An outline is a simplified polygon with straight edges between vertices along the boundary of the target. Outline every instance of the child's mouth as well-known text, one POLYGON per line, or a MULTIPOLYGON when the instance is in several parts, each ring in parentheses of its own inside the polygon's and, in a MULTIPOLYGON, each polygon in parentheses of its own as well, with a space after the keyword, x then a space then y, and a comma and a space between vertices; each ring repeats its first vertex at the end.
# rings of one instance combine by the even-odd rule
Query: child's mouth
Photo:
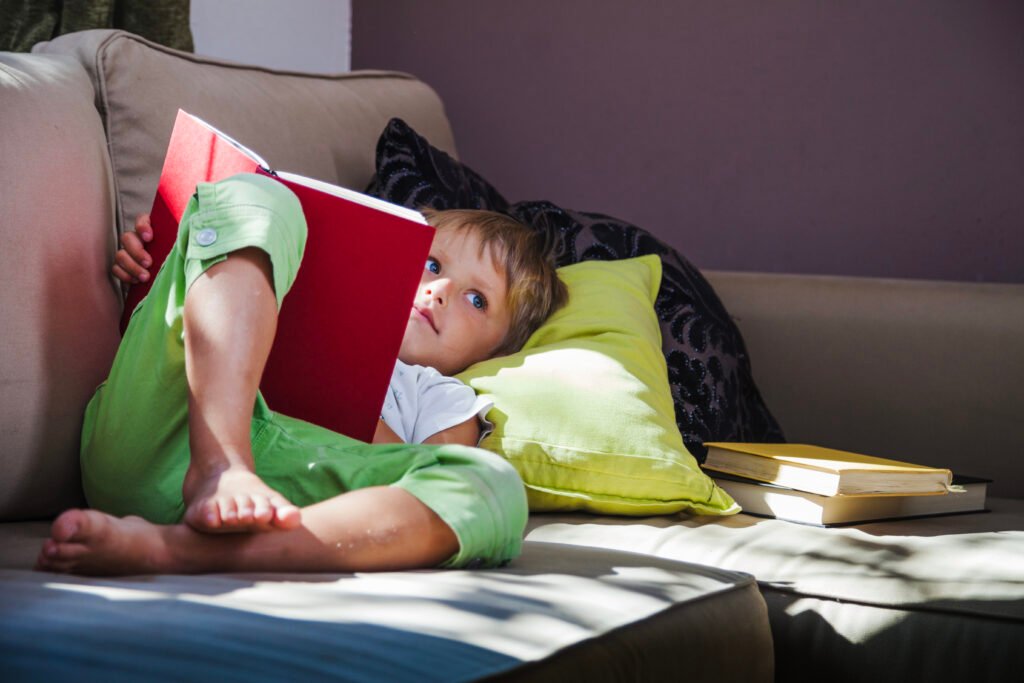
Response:
POLYGON ((433 314, 429 309, 416 306, 414 306, 412 310, 416 313, 418 317, 424 319, 430 326, 435 333, 437 333, 437 329, 433 319, 433 314))

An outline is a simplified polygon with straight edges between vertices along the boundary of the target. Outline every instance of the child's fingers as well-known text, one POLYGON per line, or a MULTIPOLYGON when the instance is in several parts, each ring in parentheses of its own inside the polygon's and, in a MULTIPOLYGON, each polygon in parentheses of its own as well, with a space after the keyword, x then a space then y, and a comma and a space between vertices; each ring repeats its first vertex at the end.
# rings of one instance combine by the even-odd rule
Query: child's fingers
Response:
POLYGON ((136 220, 135 231, 141 237, 142 241, 147 242, 151 241, 153 232, 150 220, 150 215, 145 213, 139 215, 136 220))
POLYGON ((116 276, 124 281, 137 281, 146 282, 149 278, 149 272, 138 263, 123 249, 115 253, 115 258, 114 271, 116 276), (129 280, 125 280, 119 276, 115 269, 119 267, 127 275, 129 276, 129 280))
POLYGON ((118 280, 126 284, 135 284, 139 281, 125 271, 125 270, 115 263, 111 271, 118 280))
POLYGON ((146 250, 141 240, 137 234, 133 232, 122 234, 121 242, 124 249, 132 259, 143 267, 148 268, 152 262, 150 254, 146 250))

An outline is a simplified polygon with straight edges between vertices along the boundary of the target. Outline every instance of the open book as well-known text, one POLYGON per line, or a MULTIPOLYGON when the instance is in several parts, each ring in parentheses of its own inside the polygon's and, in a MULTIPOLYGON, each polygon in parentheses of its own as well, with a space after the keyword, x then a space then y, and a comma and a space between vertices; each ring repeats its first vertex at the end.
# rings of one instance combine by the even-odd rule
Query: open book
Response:
MULTIPOLYGON (((308 226, 307 248, 297 277, 281 308, 276 336, 260 386, 270 408, 367 442, 372 439, 434 233, 419 213, 354 191, 273 169, 261 157, 198 118, 179 110, 165 159, 151 215, 155 238, 146 246, 154 260, 151 272, 156 273, 175 243, 179 221, 199 182, 213 182, 243 172, 268 174, 288 186, 300 199, 308 226)), ((149 290, 149 282, 130 288, 121 329, 126 328, 130 315, 149 290)))

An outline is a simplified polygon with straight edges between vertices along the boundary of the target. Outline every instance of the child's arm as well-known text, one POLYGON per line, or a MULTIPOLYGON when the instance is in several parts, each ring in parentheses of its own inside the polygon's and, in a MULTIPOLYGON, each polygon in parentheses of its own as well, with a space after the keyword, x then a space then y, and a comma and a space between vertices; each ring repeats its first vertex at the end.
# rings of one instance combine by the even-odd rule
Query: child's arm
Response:
POLYGON ((423 443, 428 444, 459 444, 471 446, 477 446, 480 438, 480 428, 478 418, 474 416, 464 422, 436 433, 425 439, 423 443))
POLYGON ((373 444, 403 443, 402 439, 385 423, 383 419, 379 419, 372 442, 373 444))
POLYGON ((115 277, 122 282, 129 285, 147 281, 151 275, 147 269, 152 263, 151 255, 146 251, 144 244, 152 240, 153 232, 149 214, 141 214, 136 221, 135 230, 124 233, 121 237, 121 249, 116 253, 112 272, 115 277))
MULTIPOLYGON (((436 433, 424 440, 424 444, 459 444, 471 446, 477 446, 480 436, 479 420, 474 416, 464 422, 436 433)), ((380 419, 373 440, 374 444, 391 443, 402 443, 401 439, 384 421, 380 419)))

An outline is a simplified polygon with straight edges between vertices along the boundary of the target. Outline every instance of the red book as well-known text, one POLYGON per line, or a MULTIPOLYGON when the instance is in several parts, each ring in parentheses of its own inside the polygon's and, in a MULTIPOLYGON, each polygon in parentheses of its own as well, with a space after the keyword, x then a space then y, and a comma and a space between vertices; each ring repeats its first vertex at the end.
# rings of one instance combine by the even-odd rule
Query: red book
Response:
MULTIPOLYGON (((277 334, 260 386, 270 408, 367 442, 372 439, 434 233, 419 213, 341 187, 273 170, 257 155, 194 116, 179 110, 168 148, 151 214, 155 237, 146 246, 155 261, 149 271, 155 274, 175 243, 178 224, 198 182, 219 180, 244 171, 271 175, 288 186, 300 199, 309 229, 303 263, 280 311, 277 334)), ((149 282, 130 288, 121 327, 125 330, 132 311, 149 290, 149 282)))

